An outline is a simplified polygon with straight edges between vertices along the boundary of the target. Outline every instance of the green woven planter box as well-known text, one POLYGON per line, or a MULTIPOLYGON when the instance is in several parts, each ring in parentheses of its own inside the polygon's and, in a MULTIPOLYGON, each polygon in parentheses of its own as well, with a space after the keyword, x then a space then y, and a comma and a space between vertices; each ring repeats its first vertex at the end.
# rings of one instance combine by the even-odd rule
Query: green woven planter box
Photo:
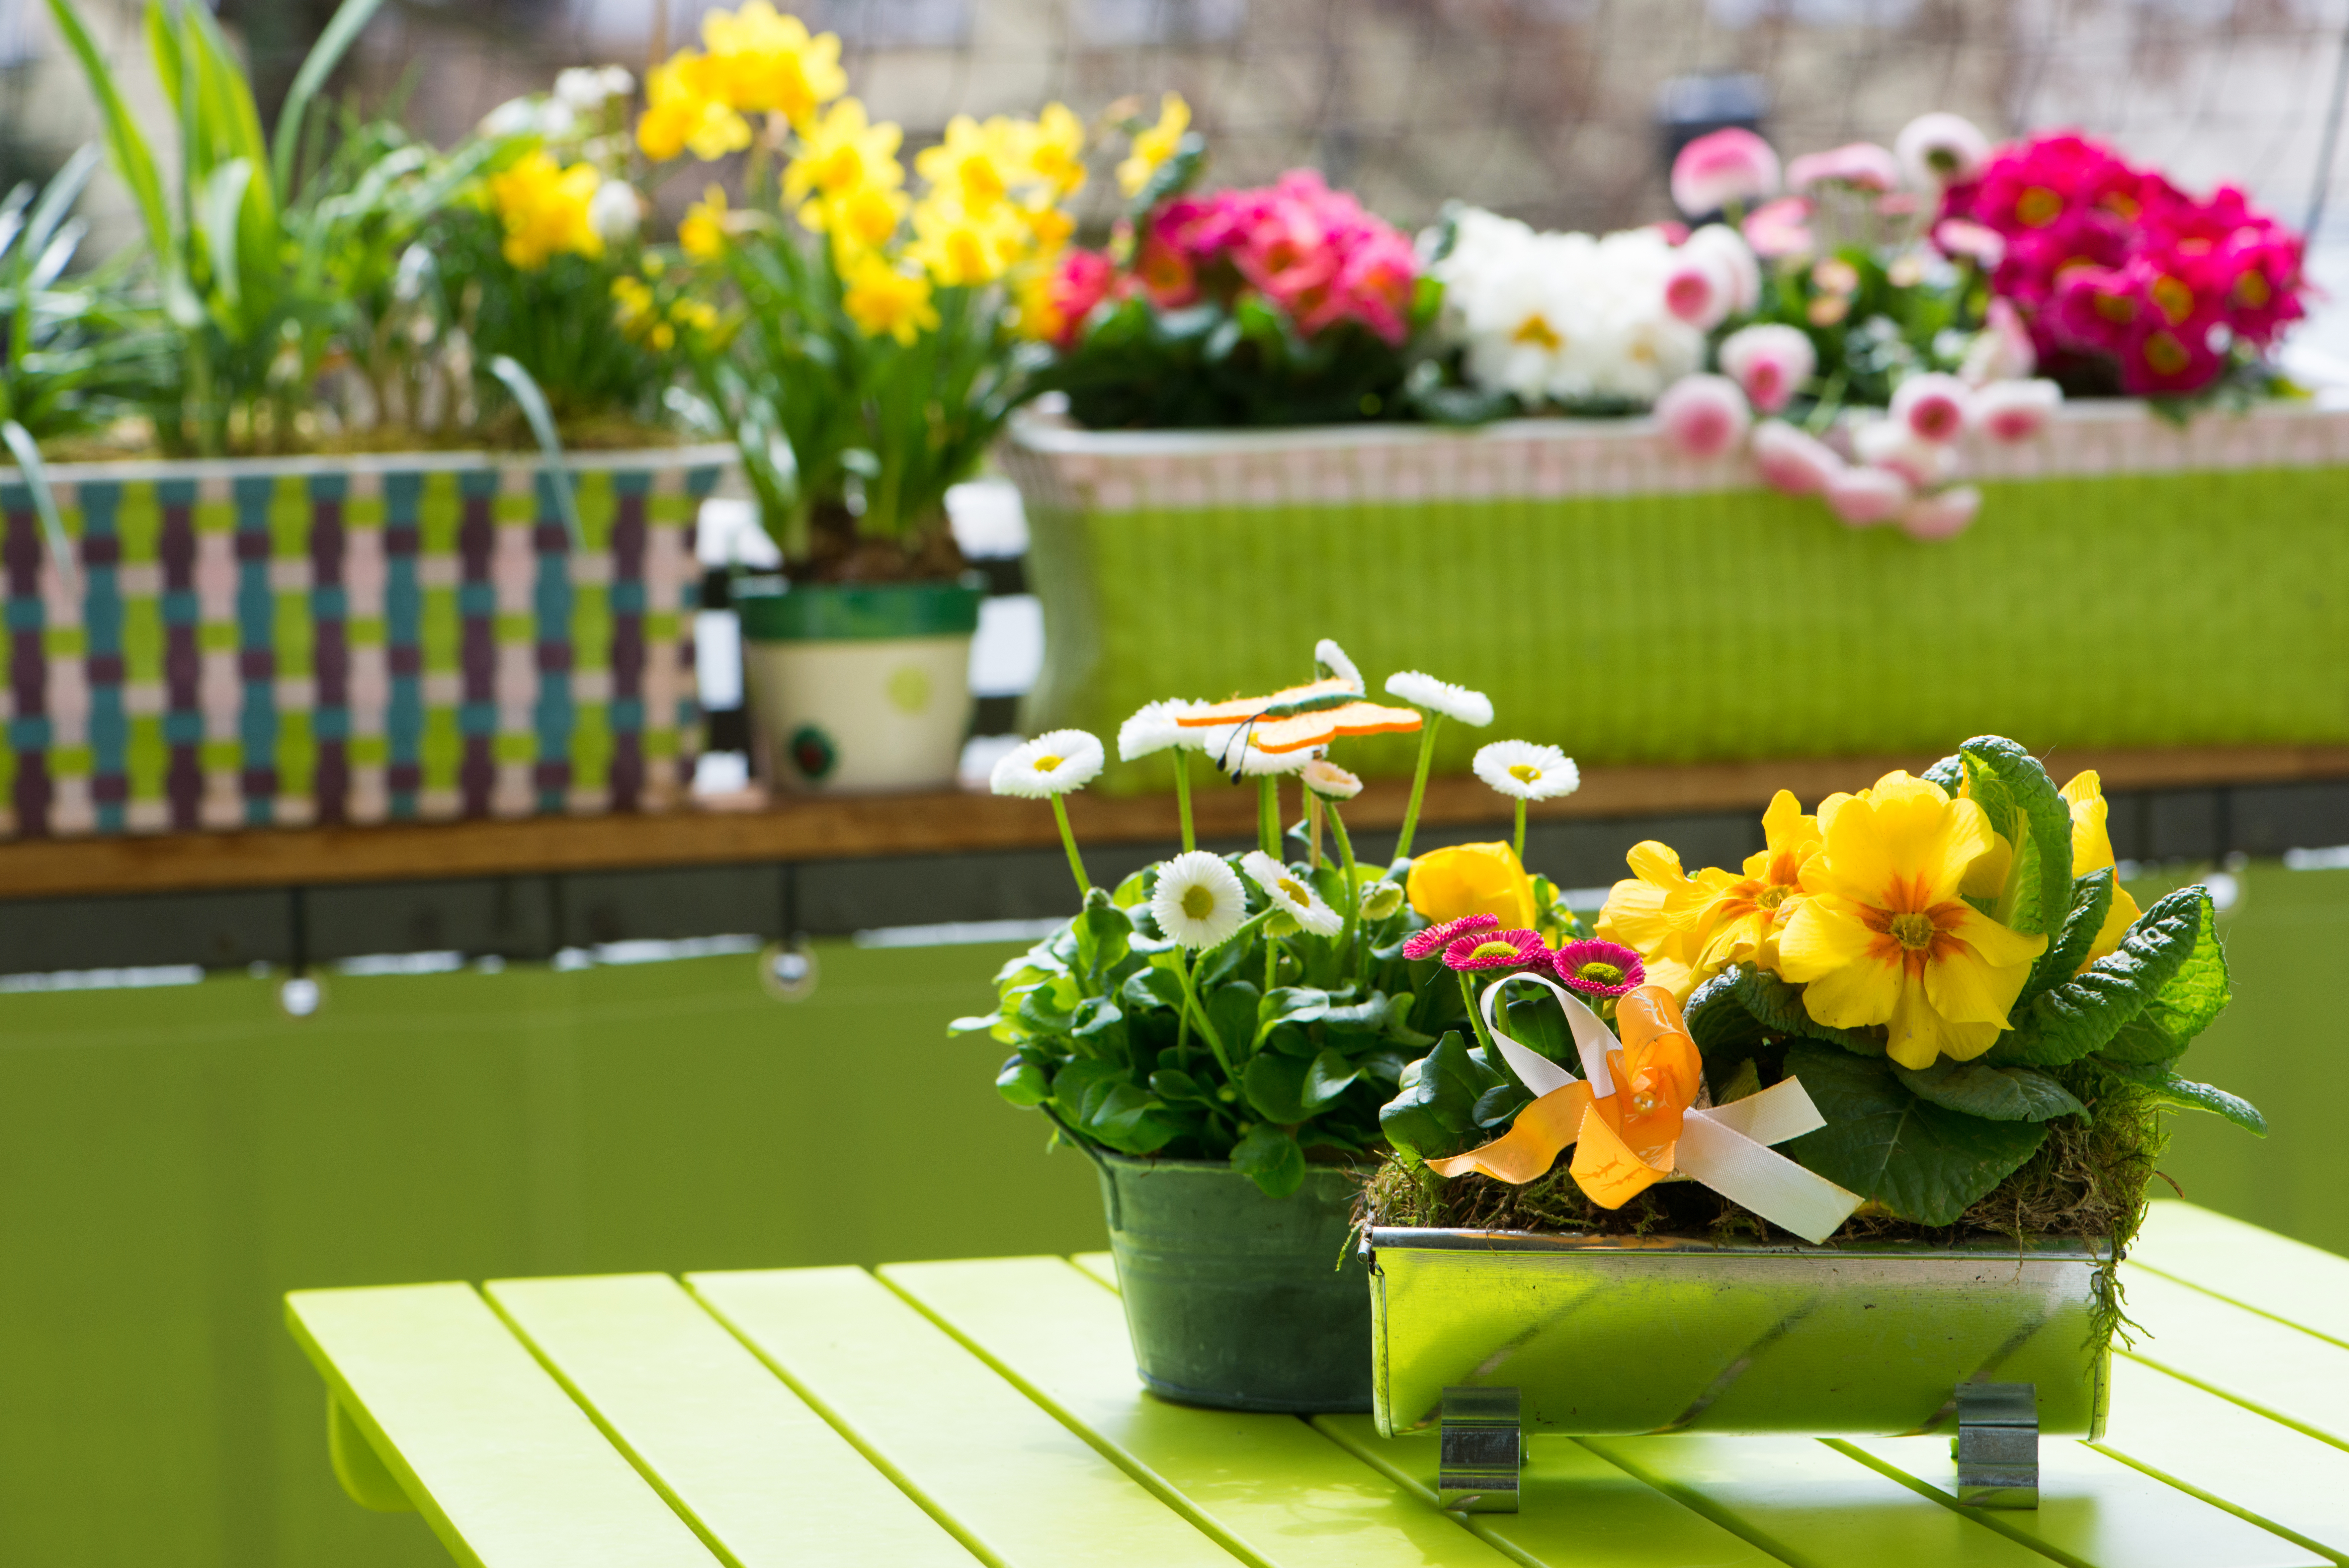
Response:
POLYGON ((728 445, 573 456, 584 540, 574 548, 540 462, 477 453, 55 466, 49 473, 75 556, 70 573, 47 557, 29 492, 14 470, 0 470, 0 577, 8 635, 0 648, 0 838, 656 809, 681 799, 698 730, 690 635, 699 581, 692 535, 699 505, 735 455, 728 445))
MULTIPOLYGON (((2172 426, 2134 402, 2070 406, 2038 441, 1966 453, 1985 499, 1971 531, 1938 544, 1837 524, 1822 504, 1759 489, 1743 459, 1694 462, 1669 450, 1651 421, 1516 421, 1471 431, 1372 426, 1206 435, 1086 432, 1032 419, 1016 425, 1003 454, 1029 508, 1031 580, 1044 606, 1048 660, 1024 722, 1109 733, 1143 701, 1171 696, 1218 699, 1307 679, 1313 639, 1334 636, 1372 679, 1413 667, 1489 692, 1498 715, 1491 731, 1443 728, 1436 766, 1462 772, 1483 742, 1509 735, 1561 744, 1584 763, 1687 762, 1940 752, 1952 736, 2000 732, 2035 748, 2349 742, 2349 414, 2283 404, 2172 426)), ((1350 743, 1346 764, 1377 774, 1408 771, 1413 742, 1383 738, 1350 743)), ((1164 763, 1112 768, 1110 788, 1163 788, 1164 763)))

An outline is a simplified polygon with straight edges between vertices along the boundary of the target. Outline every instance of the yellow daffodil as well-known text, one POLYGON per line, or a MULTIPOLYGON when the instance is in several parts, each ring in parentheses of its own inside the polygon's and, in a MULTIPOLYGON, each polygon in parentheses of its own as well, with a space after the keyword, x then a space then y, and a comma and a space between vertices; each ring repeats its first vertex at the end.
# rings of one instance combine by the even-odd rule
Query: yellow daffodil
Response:
MULTIPOLYGON (((2107 826, 2108 805, 2102 795, 2100 777, 2095 771, 2085 771, 2074 776, 2060 791, 2071 812, 2074 877, 2116 866, 2107 826)), ((2117 950, 2126 933, 2142 912, 2131 896, 2116 882, 2110 909, 2081 967, 2117 950)))
POLYGON ((1162 99, 1161 118, 1155 125, 1135 134, 1129 156, 1119 164, 1116 173, 1122 190, 1130 197, 1139 193, 1160 166, 1173 156, 1190 123, 1191 114, 1186 102, 1179 94, 1169 92, 1162 99))
POLYGON ((1701 912, 1691 910, 1691 921, 1707 927, 1696 964, 1700 981, 1734 963, 1754 962, 1773 971, 1777 968, 1779 938, 1801 901, 1801 871, 1823 846, 1817 818, 1803 814, 1795 795, 1780 789, 1763 817, 1766 848, 1744 860, 1742 876, 1719 883, 1713 898, 1701 912))
POLYGON ((1490 914, 1499 919, 1504 929, 1525 929, 1534 928, 1537 911, 1531 880, 1508 842, 1467 844, 1430 851, 1413 859, 1405 888, 1412 907, 1436 926, 1475 914, 1490 914))
POLYGON ((867 336, 889 335, 903 346, 911 346, 921 330, 936 329, 940 320, 931 302, 931 284, 926 275, 903 272, 876 253, 867 252, 856 258, 844 280, 843 309, 867 336))
POLYGON ((819 107, 846 91, 846 78, 839 64, 840 40, 833 33, 812 36, 799 17, 778 13, 769 0, 749 0, 735 12, 713 11, 703 16, 703 43, 714 62, 730 107, 743 114, 777 113, 799 129, 808 126, 819 107))
POLYGON ((1047 104, 1030 131, 1028 162, 1035 174, 1062 198, 1081 189, 1088 176, 1082 159, 1085 129, 1075 113, 1058 101, 1047 104))
POLYGON ((704 199, 691 206, 678 226, 678 243, 687 254, 702 261, 713 260, 724 253, 726 243, 726 228, 729 208, 724 190, 713 184, 706 189, 704 199))
POLYGON ((593 258, 602 254, 604 242, 590 220, 590 204, 602 180, 594 166, 583 163, 563 168, 544 151, 534 151, 489 180, 492 199, 504 233, 502 253, 509 264, 524 270, 539 270, 555 254, 569 253, 593 258))
POLYGON ((1035 270, 1020 279, 1017 286, 1017 330, 1022 337, 1045 343, 1059 339, 1067 326, 1067 315, 1061 306, 1055 274, 1048 270, 1035 270))
POLYGON ((1980 807, 1969 799, 1950 799, 1933 784, 1897 771, 1856 795, 1831 795, 1816 814, 1824 846, 1801 871, 1803 896, 1779 938, 1779 974, 1804 986, 1804 1002, 1813 1020, 1836 1028, 1888 1024, 1887 1048, 1894 1060, 1915 1070, 1928 1067, 1942 1054, 1964 1061, 1982 1054, 1995 1041, 2047 937, 2022 935, 1981 913, 1960 896, 1970 868, 1994 847, 1994 836, 1980 807))
POLYGON ((725 80, 711 57, 687 48, 652 70, 647 82, 647 108, 638 123, 636 136, 639 148, 655 161, 667 161, 689 149, 698 160, 713 161, 747 147, 752 138, 750 126, 727 99, 725 80))
POLYGON ((816 194, 835 197, 870 186, 892 191, 904 183, 904 170, 895 155, 902 142, 902 129, 894 123, 869 124, 864 105, 854 98, 844 98, 813 121, 801 139, 799 151, 783 173, 783 192, 786 202, 799 203, 816 194))
POLYGON ((1074 219, 1058 205, 1051 192, 1043 190, 1019 205, 1016 211, 1028 231, 1029 247, 1037 255, 1042 257, 1055 256, 1065 247, 1073 234, 1074 219))
POLYGON ((1684 872, 1676 850, 1652 839, 1637 844, 1626 856, 1633 877, 1614 883, 1594 925, 1598 937, 1640 953, 1650 981, 1669 991, 1682 1002, 1708 974, 1701 969, 1708 937, 1712 935, 1711 914, 1733 879, 1725 871, 1709 868, 1692 877, 1684 872))
POLYGON ((912 205, 903 192, 878 185, 864 185, 835 195, 819 197, 802 204, 797 215, 804 228, 830 236, 836 266, 844 274, 857 254, 885 246, 897 232, 912 205))
POLYGON ((1020 178, 1027 158, 1019 127, 1000 117, 992 117, 982 125, 967 115, 957 115, 948 121, 943 141, 916 154, 916 171, 937 192, 973 213, 984 215, 1007 199, 1012 186, 1020 178))
POLYGON ((1011 209, 999 203, 977 213, 937 192, 915 206, 911 216, 916 240, 905 249, 908 257, 921 264, 940 286, 973 286, 993 282, 1021 256, 1027 246, 1026 231, 1011 209))
POLYGON ((613 279, 610 292, 615 303, 615 319, 626 334, 633 337, 640 335, 657 312, 652 289, 643 280, 633 276, 622 276, 613 279))

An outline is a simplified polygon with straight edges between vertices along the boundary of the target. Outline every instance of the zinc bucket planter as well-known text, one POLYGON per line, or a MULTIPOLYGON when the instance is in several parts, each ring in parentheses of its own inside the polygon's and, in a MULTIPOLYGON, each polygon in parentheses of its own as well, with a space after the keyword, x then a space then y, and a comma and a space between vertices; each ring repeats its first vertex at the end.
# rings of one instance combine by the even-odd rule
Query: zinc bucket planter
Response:
POLYGON ((1371 1310, 1363 1268, 1350 1244, 1358 1182, 1344 1169, 1314 1165, 1298 1192, 1274 1199, 1223 1162, 1140 1159, 1102 1156, 1099 1170, 1122 1297, 1141 1379, 1153 1392, 1179 1402, 1234 1409, 1310 1414, 1366 1411, 1371 1407, 1371 1310))
POLYGON ((739 582, 732 598, 740 622, 753 735, 766 779, 783 788, 821 793, 938 789, 953 784, 974 707, 968 686, 969 653, 987 586, 977 573, 957 579, 908 583, 785 586, 779 578, 750 578, 739 582))
POLYGON ((575 548, 539 459, 458 453, 54 465, 47 472, 75 557, 68 571, 49 558, 29 491, 15 470, 0 470, 0 567, 8 635, 0 655, 0 836, 103 835, 663 809, 683 800, 698 735, 690 630, 700 579, 692 540, 698 505, 735 458, 731 446, 708 445, 568 457, 585 536, 575 548))
MULTIPOLYGON (((2281 403, 2172 424, 2134 401, 2068 405, 2033 441, 1966 452, 1984 500, 1973 527, 1947 542, 1840 525, 1820 503, 1763 490, 1744 458, 1695 462, 1671 449, 1651 421, 1517 421, 1469 431, 1380 425, 1237 432, 1091 432, 1033 415, 1016 421, 1001 452, 1030 514, 1029 576, 1045 611, 1047 662, 1023 722, 1109 732, 1145 701, 1268 690, 1305 677, 1311 634, 1333 636, 1367 672, 1421 668, 1491 694, 1499 729, 1444 728, 1436 764, 1464 772, 1476 745, 1503 733, 1558 740, 1585 763, 1692 762, 1937 752, 1950 735, 2001 732, 2040 748, 2344 743, 2349 735, 2349 413, 2281 403)), ((1414 743, 1386 737, 1360 743, 1371 772, 1407 773, 1414 743)), ((1110 788, 1140 789, 1164 776, 1147 764, 1111 768, 1110 788)))

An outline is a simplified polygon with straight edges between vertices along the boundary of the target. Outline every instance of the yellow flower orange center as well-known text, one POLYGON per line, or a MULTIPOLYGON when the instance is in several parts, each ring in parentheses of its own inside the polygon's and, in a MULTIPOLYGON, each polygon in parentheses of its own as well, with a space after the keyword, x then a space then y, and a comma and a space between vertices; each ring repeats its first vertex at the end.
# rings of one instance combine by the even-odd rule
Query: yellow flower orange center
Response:
POLYGON ((1903 948, 1913 950, 1923 950, 1930 948, 1936 934, 1936 928, 1931 916, 1920 913, 1905 913, 1892 917, 1888 923, 1889 932, 1903 948))
POLYGON ((1215 911, 1216 900, 1213 892, 1204 885, 1195 885, 1184 890, 1181 899, 1181 908, 1186 917, 1195 920, 1204 920, 1215 911))
POLYGON ((1764 888, 1754 897, 1754 901, 1758 908, 1766 910, 1772 910, 1780 907, 1795 889, 1790 887, 1774 884, 1764 888))

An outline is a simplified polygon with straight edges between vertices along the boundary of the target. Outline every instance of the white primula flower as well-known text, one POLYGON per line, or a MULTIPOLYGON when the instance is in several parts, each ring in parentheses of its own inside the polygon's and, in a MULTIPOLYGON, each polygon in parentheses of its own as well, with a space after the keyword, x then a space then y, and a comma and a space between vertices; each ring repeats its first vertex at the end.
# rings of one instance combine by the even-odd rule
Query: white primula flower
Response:
POLYGON ((1350 800, 1361 793, 1363 786, 1361 779, 1324 758, 1316 757, 1306 764, 1302 771, 1302 779, 1305 786, 1322 798, 1333 801, 1350 800))
POLYGON ((592 67, 568 67, 558 72, 553 87, 553 97, 579 114, 597 113, 603 109, 608 97, 601 70, 592 67))
POLYGON ((1193 850, 1178 856, 1161 866, 1151 906, 1153 916, 1164 937, 1187 949, 1211 949, 1228 940, 1245 920, 1245 892, 1238 877, 1222 858, 1206 850, 1193 850))
POLYGON ((1476 753, 1473 765, 1475 774, 1495 791, 1511 797, 1529 801, 1545 800, 1572 794, 1580 784, 1578 765, 1557 747, 1513 740, 1488 743, 1476 753))
POLYGON ((1414 670, 1392 674, 1385 682, 1385 691, 1414 705, 1477 727, 1489 725, 1495 717, 1490 699, 1483 693, 1443 680, 1414 670))
POLYGON ((512 99, 499 105, 483 117, 479 125, 479 132, 487 137, 501 138, 525 134, 541 130, 541 101, 532 96, 512 99))
POLYGON ((1245 856, 1241 864, 1247 876, 1265 892, 1278 909, 1286 911, 1305 932, 1327 938, 1337 934, 1342 928, 1343 918, 1319 897, 1318 893, 1293 873, 1259 849, 1245 856))
POLYGON ((1101 773, 1106 758, 1100 740, 1081 730, 1054 731, 1024 742, 999 761, 991 774, 990 787, 995 794, 1040 798, 1061 795, 1083 786, 1101 773))
POLYGON ((625 181, 608 180, 599 184, 590 200, 588 209, 588 223, 603 240, 610 244, 626 244, 636 235, 640 215, 639 199, 633 187, 625 181))
POLYGON ((1340 646, 1332 639, 1325 638, 1316 642, 1315 656, 1317 671, 1327 677, 1341 679, 1350 682, 1358 693, 1367 689, 1358 669, 1340 646))
POLYGON ((1182 715, 1197 710, 1206 704, 1181 700, 1166 700, 1147 704, 1123 722, 1118 735, 1118 753, 1122 761, 1133 761, 1178 745, 1197 749, 1195 738, 1208 732, 1200 729, 1186 729, 1177 722, 1182 715))

